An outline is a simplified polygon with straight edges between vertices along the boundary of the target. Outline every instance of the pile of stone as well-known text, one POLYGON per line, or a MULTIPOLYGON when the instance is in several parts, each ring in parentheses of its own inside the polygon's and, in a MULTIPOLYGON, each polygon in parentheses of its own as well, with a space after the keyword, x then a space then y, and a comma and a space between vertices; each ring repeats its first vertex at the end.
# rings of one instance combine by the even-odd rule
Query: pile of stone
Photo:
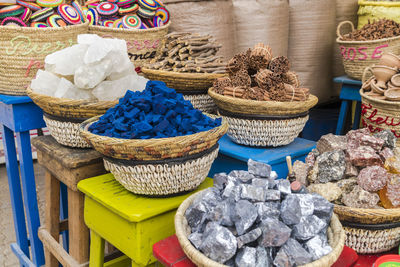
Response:
POLYGON ((340 205, 344 205, 356 208, 380 208, 385 207, 400 206, 400 176, 395 172, 400 173, 400 151, 395 149, 396 139, 393 132, 386 130, 370 135, 368 128, 363 129, 350 131, 346 136, 339 136, 331 134, 325 135, 318 141, 317 146, 306 158, 306 163, 298 161, 294 163, 293 169, 297 180, 306 185, 309 191, 318 193, 330 201, 340 205), (384 199, 392 204, 386 206, 384 199))
POLYGON ((211 259, 228 266, 254 267, 269 266, 294 266, 303 265, 316 260, 328 254, 332 251, 327 239, 327 231, 333 211, 333 204, 317 194, 299 193, 292 192, 290 182, 285 179, 277 179, 277 174, 270 170, 272 166, 249 159, 248 164, 248 171, 236 170, 229 173, 222 173, 214 175, 214 187, 206 190, 198 197, 186 211, 185 215, 192 232, 188 237, 192 244, 205 255, 211 259))

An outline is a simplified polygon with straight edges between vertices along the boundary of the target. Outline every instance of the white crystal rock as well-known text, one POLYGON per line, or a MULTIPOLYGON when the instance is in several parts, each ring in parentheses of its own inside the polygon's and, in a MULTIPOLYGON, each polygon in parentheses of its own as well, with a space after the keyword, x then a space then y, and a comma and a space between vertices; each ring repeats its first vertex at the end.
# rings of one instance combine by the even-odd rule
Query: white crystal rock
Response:
POLYGON ((144 77, 133 75, 128 75, 120 79, 112 81, 104 81, 99 84, 92 92, 92 93, 97 99, 101 101, 110 100, 116 100, 124 96, 127 90, 136 91, 144 91, 145 87, 148 80, 144 77))
POLYGON ((67 80, 63 78, 61 78, 61 80, 58 86, 57 90, 54 95, 55 97, 62 98, 74 99, 79 100, 79 99, 88 100, 93 99, 93 95, 89 91, 83 90, 79 90, 74 84, 67 80))
POLYGON ((60 82, 60 78, 54 74, 53 73, 41 70, 38 70, 37 74, 35 79, 33 79, 30 86, 33 91, 37 93, 52 96, 54 96, 54 94, 57 89, 60 82))
POLYGON ((75 71, 74 82, 77 87, 81 89, 92 89, 101 82, 106 79, 107 76, 111 74, 113 67, 112 60, 105 58, 98 63, 94 63, 81 66, 75 71))
POLYGON ((83 65, 83 59, 86 52, 88 48, 88 45, 77 44, 58 51, 46 56, 45 61, 45 70, 58 74, 67 76, 68 75, 74 75, 75 71, 79 66, 83 65))
POLYGON ((111 73, 107 78, 107 80, 117 80, 125 76, 130 75, 138 76, 138 74, 136 73, 134 64, 129 60, 129 63, 126 64, 126 66, 119 68, 113 68, 112 72, 111 73))
POLYGON ((112 51, 117 51, 128 57, 127 52, 127 46, 125 40, 117 39, 109 39, 103 38, 97 39, 97 37, 89 36, 91 37, 85 36, 81 36, 83 37, 78 36, 78 43, 83 42, 82 43, 90 43, 88 48, 84 56, 83 60, 85 64, 88 64, 100 61, 108 55, 112 51))

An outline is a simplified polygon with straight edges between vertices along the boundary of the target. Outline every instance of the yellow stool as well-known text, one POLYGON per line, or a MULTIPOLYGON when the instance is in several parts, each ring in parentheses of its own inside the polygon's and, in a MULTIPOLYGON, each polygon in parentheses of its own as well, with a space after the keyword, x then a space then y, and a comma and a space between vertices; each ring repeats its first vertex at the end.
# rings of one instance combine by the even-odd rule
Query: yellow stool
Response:
POLYGON ((107 174, 83 180, 78 183, 78 189, 85 194, 84 213, 84 219, 86 224, 90 230, 91 235, 90 250, 90 267, 98 267, 103 266, 104 256, 104 242, 105 240, 113 245, 131 259, 132 267, 137 266, 153 266, 156 261, 152 253, 152 248, 153 244, 175 233, 174 222, 174 216, 179 205, 188 197, 192 194, 198 191, 212 186, 213 182, 209 177, 200 185, 198 189, 190 193, 179 196, 164 198, 148 198, 134 194, 128 191, 114 179, 113 174, 107 174))

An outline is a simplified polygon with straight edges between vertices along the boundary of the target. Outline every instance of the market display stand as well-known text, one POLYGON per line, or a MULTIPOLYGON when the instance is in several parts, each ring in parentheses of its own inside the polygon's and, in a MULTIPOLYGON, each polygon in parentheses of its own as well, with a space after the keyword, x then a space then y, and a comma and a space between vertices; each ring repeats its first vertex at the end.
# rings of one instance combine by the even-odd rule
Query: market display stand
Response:
POLYGON ((286 160, 286 156, 291 156, 293 162, 299 160, 303 161, 309 152, 317 146, 315 142, 300 138, 296 138, 291 144, 284 146, 273 148, 275 147, 251 147, 237 144, 230 140, 228 136, 226 135, 220 139, 219 144, 220 145, 218 158, 214 162, 209 173, 209 177, 213 177, 215 173, 225 172, 228 173, 233 170, 247 170, 247 162, 250 158, 257 161, 267 163, 272 166, 272 170, 277 171, 279 178, 286 178, 288 171, 286 160))
POLYGON ((83 221, 84 195, 76 189, 78 182, 84 179, 106 173, 101 155, 93 149, 74 149, 63 146, 56 142, 54 138, 50 136, 43 136, 32 139, 32 144, 36 147, 37 151, 38 161, 46 170, 45 177, 46 210, 45 211, 45 226, 40 227, 39 232, 39 236, 45 246, 46 266, 54 267, 58 267, 59 262, 65 266, 70 265, 84 263, 89 260, 89 232, 83 221), (60 183, 66 185, 68 194, 68 220, 60 222, 60 183), (60 233, 67 229, 69 232, 69 255, 58 242, 60 233))
POLYGON ((85 198, 84 217, 86 225, 89 227, 91 235, 90 252, 90 267, 96 267, 103 266, 104 254, 104 242, 106 241, 110 243, 130 258, 132 262, 132 266, 153 266, 156 261, 152 252, 152 248, 153 244, 175 233, 174 222, 174 218, 176 210, 185 199, 194 193, 204 189, 213 185, 212 179, 208 178, 194 191, 181 195, 172 197, 154 198, 145 197, 134 194, 125 189, 122 185, 115 180, 112 174, 108 174, 83 180, 78 183, 78 189, 85 194, 85 198))
POLYGON ((44 264, 44 259, 43 246, 37 234, 40 223, 38 208, 35 179, 34 174, 30 137, 29 130, 38 129, 45 127, 42 110, 32 102, 28 96, 18 96, 0 95, 0 122, 2 126, 2 132, 7 172, 16 237, 16 243, 11 243, 11 248, 13 252, 19 259, 21 266, 40 266, 44 264), (18 153, 20 164, 20 174, 17 157, 17 150, 15 145, 14 134, 16 134, 18 149, 18 153))
POLYGON ((359 128, 361 113, 361 97, 359 91, 361 89, 362 83, 361 81, 352 79, 347 76, 342 76, 334 78, 334 82, 343 84, 340 93, 341 104, 339 116, 335 135, 342 135, 344 132, 344 125, 346 121, 347 114, 349 110, 349 107, 351 107, 352 101, 356 101, 355 115, 354 117, 352 129, 357 129, 359 128))

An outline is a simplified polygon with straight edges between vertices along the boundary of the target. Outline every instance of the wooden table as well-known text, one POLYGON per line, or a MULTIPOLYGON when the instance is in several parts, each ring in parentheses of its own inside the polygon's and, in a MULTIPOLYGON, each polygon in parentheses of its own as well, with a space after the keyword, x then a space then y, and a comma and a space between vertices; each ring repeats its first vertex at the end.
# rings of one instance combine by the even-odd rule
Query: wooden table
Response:
POLYGON ((46 169, 45 186, 46 201, 45 220, 45 227, 41 227, 39 231, 39 236, 45 246, 46 266, 58 266, 58 261, 65 266, 74 266, 78 264, 84 263, 89 260, 89 232, 84 222, 83 214, 84 202, 84 195, 78 191, 77 186, 78 182, 87 178, 106 173, 101 155, 93 149, 84 149, 68 148, 57 143, 53 137, 49 136, 42 136, 32 140, 33 145, 36 147, 37 151, 38 162, 46 169), (64 184, 67 188, 68 200, 68 220, 60 222, 60 183, 64 184), (58 242, 60 233, 67 229, 69 230, 69 255, 58 242))

